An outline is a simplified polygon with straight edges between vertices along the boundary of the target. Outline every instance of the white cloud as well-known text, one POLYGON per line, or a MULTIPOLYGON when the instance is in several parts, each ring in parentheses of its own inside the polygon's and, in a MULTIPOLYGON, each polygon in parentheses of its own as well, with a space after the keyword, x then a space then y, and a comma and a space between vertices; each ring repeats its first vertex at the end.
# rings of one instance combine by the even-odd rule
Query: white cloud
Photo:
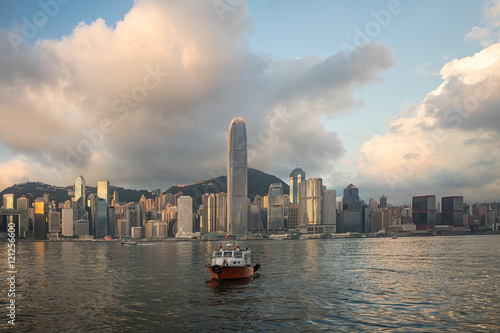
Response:
POLYGON ((11 48, 5 31, 0 32, 0 68, 2 72, 0 79, 0 144, 14 152, 2 166, 1 188, 9 186, 11 177, 27 176, 31 179, 64 185, 70 184, 82 172, 90 184, 103 178, 121 186, 165 188, 175 183, 187 183, 225 172, 227 130, 232 117, 242 116, 246 120, 248 134, 257 153, 250 162, 251 167, 286 176, 296 160, 307 161, 309 174, 320 174, 343 154, 342 144, 335 133, 327 131, 318 119, 322 115, 332 115, 355 105, 353 94, 355 87, 378 80, 378 73, 393 66, 392 52, 382 44, 372 43, 351 56, 351 62, 346 65, 344 55, 334 55, 326 59, 314 56, 305 56, 298 59, 272 59, 265 55, 250 53, 246 46, 246 34, 253 28, 244 2, 220 19, 211 2, 187 1, 158 1, 142 0, 137 2, 124 19, 113 28, 101 19, 90 24, 80 23, 70 35, 58 40, 43 40, 15 51, 11 48))
POLYGON ((482 46, 487 47, 493 44, 493 43, 500 42, 500 0, 487 0, 483 12, 482 26, 477 26, 473 27, 469 33, 465 35, 465 41, 471 41, 478 40, 482 46))
POLYGON ((384 136, 375 136, 364 144, 361 150, 363 158, 358 165, 361 182, 368 191, 392 196, 395 201, 408 202, 411 198, 404 196, 409 194, 420 195, 430 192, 441 196, 448 195, 464 195, 466 200, 498 200, 500 196, 500 145, 498 138, 500 131, 500 58, 500 44, 494 44, 473 56, 451 61, 444 66, 440 73, 444 82, 438 88, 427 96, 411 115, 402 116, 392 122, 390 130, 384 136))

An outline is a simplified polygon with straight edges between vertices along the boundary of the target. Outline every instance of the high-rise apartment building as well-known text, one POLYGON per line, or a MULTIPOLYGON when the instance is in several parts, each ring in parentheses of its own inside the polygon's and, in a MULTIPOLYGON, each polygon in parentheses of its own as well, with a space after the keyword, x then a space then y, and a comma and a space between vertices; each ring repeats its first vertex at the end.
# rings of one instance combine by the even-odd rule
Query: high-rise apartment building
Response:
POLYGON ((229 126, 228 137, 227 175, 227 207, 228 211, 227 215, 228 231, 231 234, 243 234, 247 233, 247 199, 248 187, 247 183, 248 179, 247 166, 247 139, 245 123, 242 118, 234 118, 229 126))

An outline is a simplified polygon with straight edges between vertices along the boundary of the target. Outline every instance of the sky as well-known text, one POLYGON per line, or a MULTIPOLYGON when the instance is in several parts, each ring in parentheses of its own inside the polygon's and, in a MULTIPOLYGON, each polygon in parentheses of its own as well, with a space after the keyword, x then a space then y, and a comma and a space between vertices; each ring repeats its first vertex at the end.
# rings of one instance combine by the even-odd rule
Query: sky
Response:
POLYGON ((92 187, 100 180, 109 180, 112 185, 140 189, 166 189, 175 184, 185 184, 226 174, 227 131, 233 117, 245 118, 248 140, 248 165, 287 181, 297 162, 309 177, 321 177, 328 189, 336 189, 338 198, 350 182, 358 187, 362 199, 388 197, 389 204, 411 203, 411 196, 431 194, 442 196, 463 195, 466 203, 500 201, 500 0, 377 1, 221 0, 207 1, 191 0, 81 1, 73 0, 0 0, 0 189, 30 180, 63 186, 71 185, 81 173, 92 187))

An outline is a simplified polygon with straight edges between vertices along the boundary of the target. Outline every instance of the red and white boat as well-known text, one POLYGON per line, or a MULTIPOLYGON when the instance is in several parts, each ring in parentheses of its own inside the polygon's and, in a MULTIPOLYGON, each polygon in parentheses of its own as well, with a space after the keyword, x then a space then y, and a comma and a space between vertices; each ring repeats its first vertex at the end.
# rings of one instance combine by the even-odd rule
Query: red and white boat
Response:
POLYGON ((260 264, 255 262, 251 257, 251 251, 247 248, 242 249, 238 246, 233 248, 232 244, 227 244, 226 247, 220 246, 218 250, 214 251, 211 263, 206 265, 206 267, 209 271, 214 279, 220 280, 238 279, 250 277, 260 268, 260 264))

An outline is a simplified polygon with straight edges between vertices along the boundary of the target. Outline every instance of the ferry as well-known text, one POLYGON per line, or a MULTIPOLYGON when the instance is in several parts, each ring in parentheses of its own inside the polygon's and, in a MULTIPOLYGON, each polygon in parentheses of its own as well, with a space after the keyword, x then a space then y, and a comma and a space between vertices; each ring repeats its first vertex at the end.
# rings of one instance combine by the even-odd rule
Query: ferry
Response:
POLYGON ((253 276, 255 272, 259 270, 260 264, 255 262, 251 257, 251 251, 247 248, 241 249, 240 246, 233 247, 232 244, 226 244, 225 248, 221 245, 218 250, 214 251, 211 263, 206 265, 206 267, 211 274, 213 278, 220 281, 224 280, 239 279, 253 276))
POLYGON ((137 245, 137 242, 129 241, 122 241, 121 244, 124 245, 137 245))

